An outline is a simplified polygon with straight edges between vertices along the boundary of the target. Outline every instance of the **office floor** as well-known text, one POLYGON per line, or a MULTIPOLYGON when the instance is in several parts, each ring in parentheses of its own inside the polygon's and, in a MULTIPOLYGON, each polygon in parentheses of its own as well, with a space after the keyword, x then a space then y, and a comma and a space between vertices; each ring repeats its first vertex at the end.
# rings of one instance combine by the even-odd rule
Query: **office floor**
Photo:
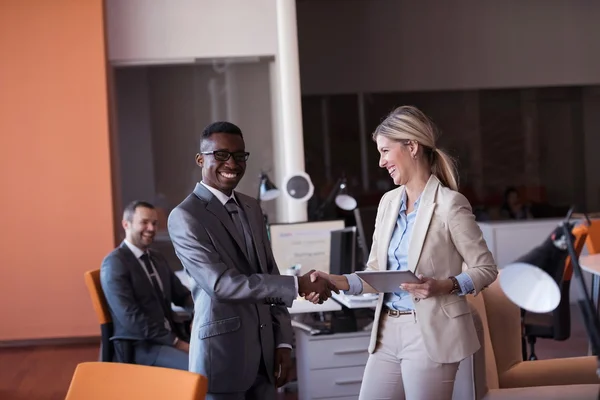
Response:
MULTIPOLYGON (((97 360, 98 352, 98 345, 89 344, 85 345, 51 346, 12 348, 0 348, 0 400, 63 400, 69 385, 75 367, 80 362, 97 360)), ((535 350, 540 359, 560 358, 585 355, 587 351, 587 337, 579 316, 579 310, 574 308, 572 312, 572 335, 568 340, 561 342, 546 340, 539 340, 535 350)), ((297 398, 294 393, 280 394, 279 400, 293 400, 297 398)))

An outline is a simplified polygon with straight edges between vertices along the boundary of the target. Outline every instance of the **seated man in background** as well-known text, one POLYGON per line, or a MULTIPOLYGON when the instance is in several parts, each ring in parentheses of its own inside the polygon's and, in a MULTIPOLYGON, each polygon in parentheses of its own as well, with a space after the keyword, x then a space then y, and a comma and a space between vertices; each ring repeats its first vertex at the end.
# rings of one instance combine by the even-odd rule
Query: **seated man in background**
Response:
POLYGON ((165 258, 157 252, 149 249, 157 230, 158 215, 153 205, 138 200, 128 205, 124 211, 122 224, 126 234, 125 240, 103 260, 101 268, 101 283, 110 311, 114 327, 115 352, 119 353, 119 339, 130 340, 133 345, 133 362, 138 364, 188 370, 189 337, 174 323, 171 302, 193 313, 193 301, 190 293, 169 267, 165 258))

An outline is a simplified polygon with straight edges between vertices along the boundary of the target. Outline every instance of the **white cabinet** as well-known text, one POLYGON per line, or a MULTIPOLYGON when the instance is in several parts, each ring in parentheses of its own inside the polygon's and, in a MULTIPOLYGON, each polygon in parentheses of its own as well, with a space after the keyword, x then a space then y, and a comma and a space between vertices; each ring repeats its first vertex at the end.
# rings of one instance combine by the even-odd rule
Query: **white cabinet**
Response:
POLYGON ((368 354, 367 350, 370 336, 370 331, 311 336, 307 332, 296 329, 296 344, 298 387, 298 400, 305 400, 328 399, 343 400, 358 399, 368 354))

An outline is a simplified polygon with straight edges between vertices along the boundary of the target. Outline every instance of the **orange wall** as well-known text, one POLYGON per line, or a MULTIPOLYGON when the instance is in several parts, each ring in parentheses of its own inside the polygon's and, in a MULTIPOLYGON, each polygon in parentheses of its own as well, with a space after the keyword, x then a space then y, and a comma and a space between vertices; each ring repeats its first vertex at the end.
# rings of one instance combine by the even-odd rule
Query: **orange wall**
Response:
POLYGON ((0 0, 0 137, 0 233, 0 341, 7 340, 98 335, 99 330, 83 280, 83 271, 99 267, 102 258, 113 246, 113 236, 105 45, 102 0, 0 0))

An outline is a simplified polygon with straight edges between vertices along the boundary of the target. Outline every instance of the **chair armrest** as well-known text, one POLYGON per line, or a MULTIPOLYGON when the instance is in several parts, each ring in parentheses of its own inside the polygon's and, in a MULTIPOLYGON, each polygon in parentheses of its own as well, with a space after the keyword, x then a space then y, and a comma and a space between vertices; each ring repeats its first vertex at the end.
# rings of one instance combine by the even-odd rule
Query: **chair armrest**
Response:
POLYGON ((596 371, 598 366, 596 356, 590 356, 588 357, 577 357, 546 360, 528 361, 520 362, 499 377, 500 388, 510 388, 542 386, 585 384, 599 384, 600 380, 597 375, 596 371))

